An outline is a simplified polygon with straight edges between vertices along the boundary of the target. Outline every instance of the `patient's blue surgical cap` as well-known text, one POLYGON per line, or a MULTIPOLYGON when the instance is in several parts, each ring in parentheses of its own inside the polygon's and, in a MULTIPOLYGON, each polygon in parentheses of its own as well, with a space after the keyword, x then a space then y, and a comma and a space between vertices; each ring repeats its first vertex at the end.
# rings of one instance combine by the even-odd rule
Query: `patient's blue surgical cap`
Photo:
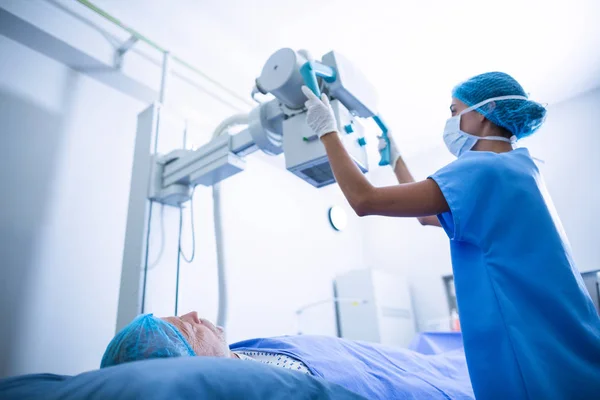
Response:
MULTIPOLYGON (((546 114, 546 109, 540 104, 530 100, 516 99, 498 100, 475 109, 493 123, 509 131, 519 139, 529 136, 533 133, 543 124, 546 114)), ((452 92, 452 97, 461 101, 468 106, 472 106, 485 100, 496 97, 508 95, 516 95, 528 97, 521 85, 508 74, 500 72, 489 72, 471 78, 455 87, 452 92)))
POLYGON ((151 314, 145 314, 137 317, 128 325, 115 336, 109 344, 103 356, 101 363, 102 368, 133 361, 155 358, 161 358, 185 356, 195 356, 195 353, 189 344, 175 326, 159 318, 155 317, 151 314))

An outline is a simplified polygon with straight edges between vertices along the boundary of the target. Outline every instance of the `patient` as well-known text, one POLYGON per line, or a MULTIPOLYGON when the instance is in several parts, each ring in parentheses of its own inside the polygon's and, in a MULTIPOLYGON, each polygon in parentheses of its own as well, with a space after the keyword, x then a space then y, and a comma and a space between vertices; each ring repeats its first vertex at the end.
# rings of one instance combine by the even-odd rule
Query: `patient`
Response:
POLYGON ((221 327, 217 327, 207 320, 199 318, 197 312, 191 312, 180 317, 157 318, 151 314, 143 315, 137 318, 117 335, 110 343, 102 359, 101 368, 131 361, 153 358, 158 358, 182 356, 198 356, 229 357, 237 359, 257 361, 263 363, 308 374, 312 374, 301 361, 289 356, 275 352, 255 351, 231 351, 225 338, 225 332, 221 327))
POLYGON ((434 355, 425 355, 408 350, 388 347, 364 342, 357 342, 331 337, 309 335, 254 339, 228 345, 222 328, 216 327, 209 321, 199 318, 196 311, 177 317, 156 318, 151 314, 139 316, 115 336, 107 347, 101 363, 102 368, 128 362, 156 358, 191 356, 226 357, 247 362, 258 362, 323 378, 371 399, 384 398, 451 398, 470 399, 474 398, 462 349, 434 355))

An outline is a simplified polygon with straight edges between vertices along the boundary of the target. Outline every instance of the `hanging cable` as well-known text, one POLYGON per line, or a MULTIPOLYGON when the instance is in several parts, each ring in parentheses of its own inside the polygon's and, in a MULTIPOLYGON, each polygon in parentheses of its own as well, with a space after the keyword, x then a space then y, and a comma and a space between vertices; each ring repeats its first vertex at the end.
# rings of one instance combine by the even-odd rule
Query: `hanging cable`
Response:
MULTIPOLYGON (((190 202, 192 237, 192 257, 188 260, 183 251, 181 246, 183 226, 183 204, 179 208, 179 221, 178 244, 178 250, 176 274, 175 303, 174 315, 178 316, 179 297, 180 275, 181 259, 183 258, 185 262, 189 264, 194 260, 196 247, 195 238, 195 231, 193 207, 193 202, 195 191, 195 187, 193 187, 190 198, 190 202)), ((188 128, 188 122, 186 119, 183 137, 183 148, 187 148, 188 128)))
POLYGON ((160 203, 160 208, 160 248, 155 260, 147 266, 147 271, 149 271, 156 267, 160 261, 164 252, 165 242, 165 238, 164 215, 164 204, 160 203))
POLYGON ((180 276, 181 254, 181 240, 182 236, 183 218, 183 208, 180 206, 179 224, 178 247, 179 249, 176 266, 176 277, 175 300, 175 304, 174 315, 176 316, 178 315, 179 293, 180 276))
MULTIPOLYGON (((190 200, 190 218, 192 238, 192 255, 188 258, 185 254, 181 246, 181 240, 179 243, 179 253, 185 262, 189 264, 193 262, 195 258, 196 250, 196 235, 195 231, 194 212, 194 197, 195 189, 194 187, 190 200)), ((183 207, 180 210, 181 216, 183 213, 183 207)))
POLYGON ((254 86, 251 92, 251 96, 252 100, 259 104, 261 104, 264 102, 254 97, 258 94, 261 93, 257 86, 254 86))
MULTIPOLYGON (((150 230, 148 228, 148 233, 146 234, 145 243, 145 252, 143 274, 142 287, 142 291, 140 312, 142 315, 145 311, 146 291, 147 287, 148 269, 148 259, 149 251, 150 233, 149 235, 150 230)), ((150 207, 148 214, 148 221, 151 221, 152 215, 152 207, 150 207)))

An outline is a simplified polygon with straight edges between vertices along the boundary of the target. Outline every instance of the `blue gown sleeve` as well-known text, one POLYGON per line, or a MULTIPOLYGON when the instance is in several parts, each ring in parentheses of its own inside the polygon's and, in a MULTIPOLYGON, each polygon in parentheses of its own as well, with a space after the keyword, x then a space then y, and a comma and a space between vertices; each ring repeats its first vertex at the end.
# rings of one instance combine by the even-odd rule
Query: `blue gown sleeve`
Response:
POLYGON ((436 182, 443 194, 449 207, 450 211, 438 215, 439 221, 451 240, 469 242, 478 245, 486 231, 485 226, 491 222, 486 220, 486 210, 493 207, 494 182, 497 175, 493 157, 471 153, 467 153, 429 177, 436 182))

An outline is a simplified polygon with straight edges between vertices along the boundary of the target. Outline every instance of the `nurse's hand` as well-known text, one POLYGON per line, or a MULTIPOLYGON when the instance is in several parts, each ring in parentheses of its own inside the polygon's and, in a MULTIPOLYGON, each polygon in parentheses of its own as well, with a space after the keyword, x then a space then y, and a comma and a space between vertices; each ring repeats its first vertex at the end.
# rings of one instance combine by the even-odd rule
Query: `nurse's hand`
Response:
MULTIPOLYGON (((390 144, 390 165, 394 171, 395 170, 396 164, 401 155, 399 151, 391 131, 388 131, 388 137, 390 144)), ((378 150, 381 151, 387 146, 386 140, 382 137, 378 137, 379 139, 378 146, 378 150)))
MULTIPOLYGON (((413 177, 401 156, 391 130, 388 133, 388 138, 390 142, 390 164, 397 178, 399 184, 415 183, 415 179, 413 177)), ((433 226, 442 227, 436 216, 423 216, 417 218, 420 223, 425 226, 433 226)), ((378 149, 381 151, 387 144, 385 140, 381 137, 379 138, 378 149)))
POLYGON ((326 94, 322 94, 321 98, 317 97, 308 87, 303 86, 302 91, 308 99, 305 103, 307 110, 307 116, 306 120, 308 125, 315 133, 320 138, 326 134, 338 131, 334 113, 326 94))

